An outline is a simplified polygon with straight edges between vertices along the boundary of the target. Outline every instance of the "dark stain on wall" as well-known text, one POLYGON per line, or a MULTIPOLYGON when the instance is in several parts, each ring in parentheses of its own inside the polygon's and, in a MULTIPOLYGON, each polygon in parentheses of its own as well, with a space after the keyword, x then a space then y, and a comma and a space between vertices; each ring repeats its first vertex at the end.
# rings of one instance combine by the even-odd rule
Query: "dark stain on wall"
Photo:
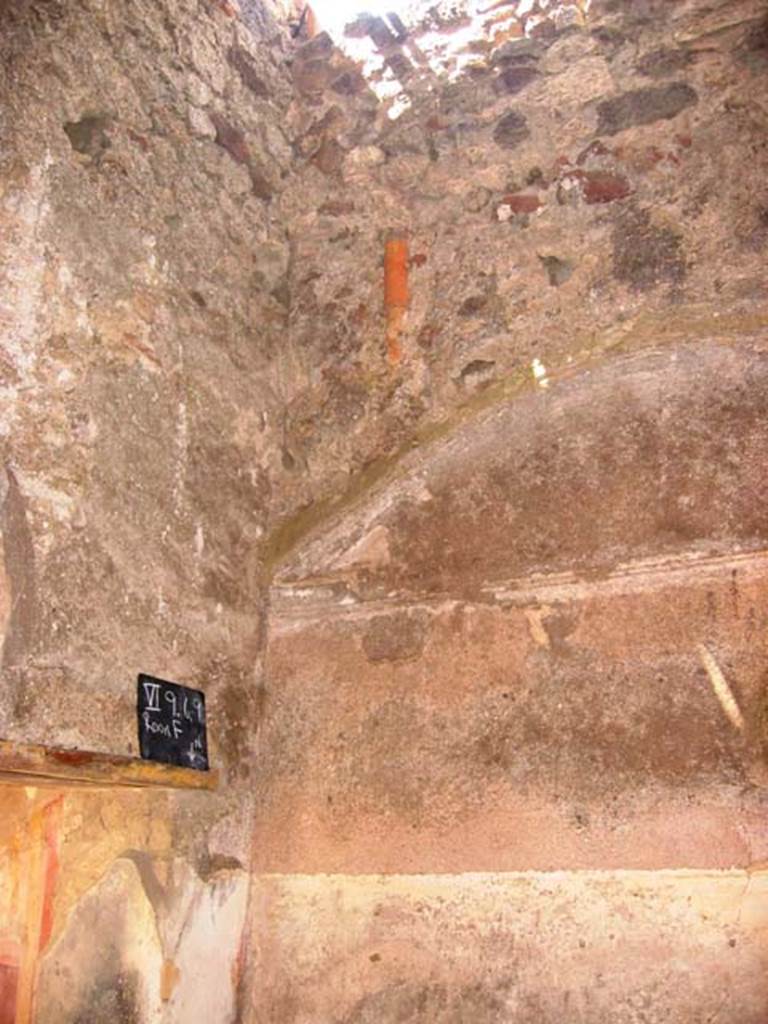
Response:
POLYGON ((99 1024, 144 1024, 144 1019, 141 1015, 138 992, 138 972, 122 972, 106 980, 95 982, 87 992, 82 1003, 69 1019, 63 1018, 58 1024, 99 1024))
POLYGON ((686 261, 681 237, 669 228, 654 226, 648 211, 631 206, 624 209, 616 220, 613 235, 613 270, 617 279, 626 283, 636 292, 646 291, 663 283, 680 284, 686 276, 686 261))
POLYGON ((2 652, 3 669, 7 671, 17 666, 33 646, 38 621, 38 604, 35 568, 35 557, 31 533, 27 519, 26 503, 14 473, 9 466, 6 470, 7 487, 0 515, 6 571, 10 581, 12 602, 10 618, 2 652))
POLYGON ((463 1024, 470 1021, 474 1024, 498 1024, 509 1019, 505 997, 512 986, 512 980, 502 978, 489 985, 479 983, 455 988, 442 984, 419 985, 402 983, 389 985, 363 997, 341 1024, 430 1024, 438 1020, 443 1024, 463 1024))
POLYGON ((695 90, 685 82, 676 82, 666 86, 650 87, 626 92, 616 97, 601 102, 598 106, 598 133, 613 135, 626 129, 652 123, 661 120, 669 120, 699 101, 695 90))
POLYGON ((404 613, 378 616, 372 619, 362 641, 363 648, 368 659, 373 662, 406 660, 419 656, 423 651, 425 634, 425 621, 422 615, 404 613))

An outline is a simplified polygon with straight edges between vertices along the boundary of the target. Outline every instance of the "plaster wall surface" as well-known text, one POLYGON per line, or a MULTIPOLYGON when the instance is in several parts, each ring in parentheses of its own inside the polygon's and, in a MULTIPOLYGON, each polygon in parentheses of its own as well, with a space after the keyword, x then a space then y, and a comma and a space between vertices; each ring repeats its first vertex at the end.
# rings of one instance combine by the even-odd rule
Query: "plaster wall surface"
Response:
POLYGON ((458 42, 434 8, 414 37, 396 39, 379 20, 359 19, 353 37, 369 36, 402 89, 389 118, 333 48, 315 39, 296 55, 306 161, 280 200, 296 226, 291 334, 313 382, 291 400, 287 441, 305 507, 281 523, 270 546, 273 582, 255 855, 256 1022, 334 1022, 759 1022, 768 1017, 764 964, 765 766, 765 286, 762 250, 766 113, 764 5, 746 3, 594 3, 495 6, 478 32, 466 20, 458 42), (393 237, 408 238, 410 302, 390 373, 373 373, 385 332, 370 329, 382 265, 360 258, 393 237), (327 199, 311 205, 306 196, 326 179, 327 199))
POLYGON ((285 230, 268 205, 292 158, 281 124, 291 95, 284 50, 287 34, 271 4, 177 3, 24 2, 0 4, 0 641, 0 737, 11 741, 137 755, 135 687, 138 671, 202 686, 208 697, 211 755, 223 782, 216 794, 35 788, 2 784, 0 791, 0 1017, 4 1024, 142 1024, 190 1020, 229 1024, 240 1017, 243 998, 251 824, 248 790, 253 736, 258 724, 265 612, 260 546, 266 527, 280 403, 268 371, 284 322, 284 308, 274 294, 287 264, 285 230))
POLYGON ((763 478, 748 467, 765 416, 750 413, 750 399, 728 402, 731 381, 755 383, 752 399, 763 403, 761 344, 749 340, 723 348, 703 343, 621 359, 502 405, 403 460, 398 476, 305 545, 284 565, 273 589, 268 666, 270 712, 262 729, 263 762, 270 770, 256 832, 258 964, 268 994, 257 1021, 580 1021, 763 1021, 768 1010, 762 955, 765 938, 765 587, 764 527, 742 512, 731 527, 727 515, 737 504, 762 509, 752 490, 763 478), (715 436, 740 452, 732 462, 708 455, 715 436))
POLYGON ((265 876, 256 889, 263 923, 255 954, 268 970, 259 1021, 304 1021, 444 1023, 448 1024, 583 1021, 616 1024, 635 1022, 720 1020, 756 1024, 765 1020, 765 877, 740 873, 634 872, 630 871, 387 876, 265 876))

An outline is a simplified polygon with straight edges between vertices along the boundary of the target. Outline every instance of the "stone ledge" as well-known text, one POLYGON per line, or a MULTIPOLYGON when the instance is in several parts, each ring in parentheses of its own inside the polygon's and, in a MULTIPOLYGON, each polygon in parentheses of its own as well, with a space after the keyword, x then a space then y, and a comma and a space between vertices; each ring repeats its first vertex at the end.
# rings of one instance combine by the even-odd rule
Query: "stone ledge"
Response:
POLYGON ((214 791, 218 785, 218 771, 205 772, 99 752, 59 749, 0 740, 0 784, 79 786, 107 788, 121 787, 136 788, 160 788, 214 791))

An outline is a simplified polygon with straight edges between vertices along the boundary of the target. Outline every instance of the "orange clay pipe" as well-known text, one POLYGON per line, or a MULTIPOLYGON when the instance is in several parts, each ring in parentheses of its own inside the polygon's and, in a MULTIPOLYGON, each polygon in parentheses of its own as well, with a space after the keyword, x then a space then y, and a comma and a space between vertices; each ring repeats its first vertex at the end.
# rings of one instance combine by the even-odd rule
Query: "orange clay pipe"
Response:
POLYGON ((408 241, 404 238, 400 237, 387 240, 385 254, 385 302, 387 317, 387 354, 389 362, 392 366, 398 365, 402 358, 401 336, 409 300, 408 273, 408 241))

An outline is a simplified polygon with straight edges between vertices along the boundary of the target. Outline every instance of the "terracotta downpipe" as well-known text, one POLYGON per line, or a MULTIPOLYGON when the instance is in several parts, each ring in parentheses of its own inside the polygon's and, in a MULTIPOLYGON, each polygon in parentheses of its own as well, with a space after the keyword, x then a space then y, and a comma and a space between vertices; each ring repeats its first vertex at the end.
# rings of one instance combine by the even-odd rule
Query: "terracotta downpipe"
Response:
POLYGON ((409 250, 407 238, 396 236, 387 240, 385 254, 385 303, 387 318, 387 354, 389 362, 392 366, 398 365, 402 358, 401 336, 409 301, 408 266, 408 254, 409 250))

